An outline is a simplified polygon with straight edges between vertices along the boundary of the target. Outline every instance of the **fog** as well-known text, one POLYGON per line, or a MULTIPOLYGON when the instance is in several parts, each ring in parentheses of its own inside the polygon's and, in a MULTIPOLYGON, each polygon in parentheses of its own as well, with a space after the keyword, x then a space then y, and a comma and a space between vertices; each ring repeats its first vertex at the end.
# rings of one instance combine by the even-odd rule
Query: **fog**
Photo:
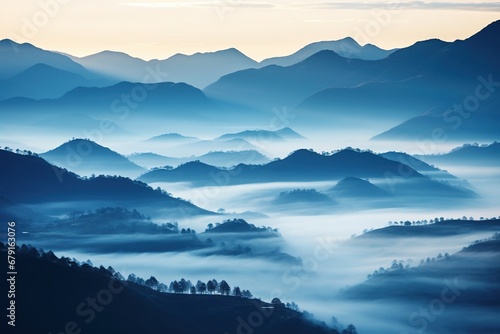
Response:
MULTIPOLYGON (((312 202, 278 205, 273 202, 281 192, 297 189, 313 189, 325 194, 340 180, 316 182, 279 182, 221 186, 215 182, 199 187, 186 183, 150 183, 153 188, 159 187, 176 197, 191 201, 194 205, 221 214, 214 216, 182 217, 175 219, 159 210, 148 211, 147 205, 138 209, 157 223, 178 221, 180 228, 196 229, 198 238, 203 242, 210 236, 204 233, 209 223, 222 223, 225 219, 242 218, 257 226, 268 226, 279 231, 281 238, 255 239, 247 241, 254 249, 267 252, 275 249, 301 260, 301 264, 277 260, 262 253, 255 253, 249 256, 211 255, 204 250, 167 251, 154 245, 165 243, 176 237, 161 235, 90 235, 73 243, 72 237, 59 237, 45 241, 34 238, 28 233, 19 238, 19 242, 29 242, 46 250, 53 248, 58 256, 62 255, 83 261, 89 259, 96 265, 111 266, 125 276, 133 273, 145 279, 153 276, 165 284, 184 278, 193 281, 214 279, 225 280, 231 285, 250 290, 254 296, 268 301, 277 296, 284 302, 294 302, 329 325, 333 315, 344 325, 354 323, 361 333, 415 333, 419 328, 409 323, 409 316, 438 295, 425 301, 410 295, 405 301, 382 299, 378 300, 347 298, 344 292, 365 282, 368 276, 381 267, 389 268, 394 259, 412 267, 418 266, 422 259, 437 257, 439 253, 455 254, 474 241, 492 236, 493 230, 437 237, 415 237, 355 238, 370 230, 386 227, 390 222, 431 220, 435 218, 490 217, 499 216, 498 200, 500 192, 493 184, 498 184, 500 174, 496 168, 460 167, 452 166, 439 166, 461 179, 466 179, 480 198, 461 201, 450 199, 434 199, 431 194, 425 197, 409 197, 400 203, 397 199, 381 200, 331 198, 333 203, 321 204, 312 202), (126 251, 106 250, 102 245, 127 245, 137 246, 126 251)), ((445 152, 457 145, 450 143, 437 147, 430 152, 422 152, 415 148, 415 143, 398 143, 396 150, 393 143, 373 142, 364 130, 357 140, 351 131, 348 137, 340 131, 326 137, 324 132, 298 128, 294 129, 309 139, 282 143, 257 142, 251 143, 262 153, 271 158, 284 158, 293 150, 304 147, 328 152, 350 146, 382 152, 392 150, 423 154, 445 152)), ((178 145, 155 145, 145 142, 149 137, 141 134, 126 137, 100 136, 98 142, 122 154, 138 152, 152 152, 174 157, 185 157, 199 152, 187 151, 178 145)), ((443 329, 443 323, 466 315, 472 319, 473 326, 482 322, 493 324, 493 311, 479 307, 474 312, 482 312, 481 318, 471 318, 470 311, 458 305, 451 305, 439 315, 439 320, 427 322, 426 333, 456 333, 455 329, 443 329)), ((30 208, 48 215, 53 219, 62 217, 76 207, 84 211, 106 206, 105 202, 82 201, 78 203, 72 202, 33 204, 30 208)), ((2 146, 32 150, 39 153, 52 149, 69 139, 62 133, 34 141, 12 135, 2 146)), ((199 138, 197 130, 186 126, 178 128, 159 125, 147 132, 154 135, 171 132, 177 132, 204 140, 212 140, 218 136, 245 129, 229 127, 209 129, 199 138)), ((423 282, 432 286, 443 286, 443 280, 421 277, 423 282)), ((372 179, 373 184, 383 186, 386 180, 372 179)), ((470 282, 469 288, 482 287, 481 282, 470 282)), ((226 235, 237 244, 240 240, 237 235, 226 235)), ((423 284, 417 275, 411 279, 423 284)), ((379 132, 375 126, 373 136, 379 132)))

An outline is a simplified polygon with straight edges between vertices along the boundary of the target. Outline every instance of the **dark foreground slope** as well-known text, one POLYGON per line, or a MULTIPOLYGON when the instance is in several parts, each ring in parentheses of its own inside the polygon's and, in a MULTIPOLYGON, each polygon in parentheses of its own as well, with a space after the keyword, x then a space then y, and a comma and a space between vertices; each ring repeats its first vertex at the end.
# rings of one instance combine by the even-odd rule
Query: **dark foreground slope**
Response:
MULTIPOLYGON (((276 306, 256 300, 226 296, 204 295, 164 294, 133 283, 115 280, 105 274, 105 270, 94 269, 89 266, 70 266, 53 257, 40 258, 20 252, 17 256, 16 305, 16 326, 14 330, 3 320, 0 326, 2 333, 92 333, 136 334, 165 333, 179 334, 198 333, 298 333, 313 333, 318 334, 339 332, 310 322, 301 314, 281 306, 276 306)), ((5 298, 2 298, 2 310, 6 309, 5 298)), ((6 259, 6 250, 1 250, 1 257, 6 259)), ((5 282, 5 271, 2 271, 1 280, 5 282)))

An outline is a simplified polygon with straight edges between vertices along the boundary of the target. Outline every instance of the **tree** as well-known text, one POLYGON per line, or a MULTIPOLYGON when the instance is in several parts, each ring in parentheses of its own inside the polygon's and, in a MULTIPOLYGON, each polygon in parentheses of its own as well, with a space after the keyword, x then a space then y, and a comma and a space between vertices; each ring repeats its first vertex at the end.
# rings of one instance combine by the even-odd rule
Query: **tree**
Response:
POLYGON ((283 305, 283 304, 279 298, 278 297, 274 297, 271 302, 272 304, 277 305, 283 305))
POLYGON ((214 284, 213 281, 211 281, 209 280, 206 285, 208 292, 212 294, 214 293, 216 289, 214 284))
POLYGON ((181 284, 177 281, 175 280, 173 283, 172 288, 175 293, 182 293, 183 291, 181 284))
POLYGON ((221 292, 219 290, 219 284, 216 279, 212 279, 212 283, 213 283, 215 290, 213 291, 217 292, 221 292))
POLYGON ((351 324, 350 324, 340 333, 343 334, 358 334, 357 330, 355 326, 351 324))
POLYGON ((223 279, 220 283, 219 288, 220 293, 222 294, 229 295, 231 291, 231 289, 227 282, 224 280, 223 279))
POLYGON ((242 297, 250 299, 254 297, 253 296, 252 293, 248 290, 242 290, 242 297))
POLYGON ((160 283, 159 282, 154 276, 151 276, 150 278, 145 281, 145 285, 153 289, 157 289, 160 283))
POLYGON ((285 306, 290 309, 295 311, 300 312, 300 310, 298 306, 295 302, 291 301, 293 302, 288 303, 287 302, 285 306))
POLYGON ((190 293, 192 294, 196 294, 196 287, 192 286, 190 288, 190 293))
POLYGON ((242 293, 239 287, 237 286, 233 288, 233 290, 232 295, 238 297, 242 297, 242 293))

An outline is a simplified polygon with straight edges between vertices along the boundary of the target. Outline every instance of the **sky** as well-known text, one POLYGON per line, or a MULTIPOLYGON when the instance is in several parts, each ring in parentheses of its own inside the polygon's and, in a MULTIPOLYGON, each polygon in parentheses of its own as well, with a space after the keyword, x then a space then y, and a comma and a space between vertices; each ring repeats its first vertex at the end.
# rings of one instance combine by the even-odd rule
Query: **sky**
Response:
POLYGON ((235 47, 250 57, 259 61, 269 57, 289 54, 312 42, 324 40, 335 40, 350 36, 362 44, 370 43, 386 49, 409 46, 417 41, 432 38, 438 38, 448 41, 467 38, 488 24, 500 18, 500 1, 455 1, 442 0, 438 2, 412 1, 388 2, 375 0, 357 1, 302 0, 298 1, 270 0, 22 0, 18 1, 3 1, 0 13, 0 39, 9 38, 17 42, 28 42, 44 49, 64 52, 77 56, 83 56, 106 50, 121 51, 143 59, 164 59, 176 53, 192 54, 198 52, 208 52, 235 47))

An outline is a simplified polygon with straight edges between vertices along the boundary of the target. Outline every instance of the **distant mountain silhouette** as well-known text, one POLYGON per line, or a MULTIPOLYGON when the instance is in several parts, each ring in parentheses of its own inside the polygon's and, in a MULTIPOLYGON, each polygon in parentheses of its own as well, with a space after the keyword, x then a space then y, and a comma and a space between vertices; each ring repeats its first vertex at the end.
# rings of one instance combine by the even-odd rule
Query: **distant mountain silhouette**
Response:
POLYGON ((299 203, 307 204, 305 203, 314 204, 318 204, 322 203, 327 204, 334 204, 334 202, 329 196, 319 192, 314 189, 294 189, 296 190, 282 192, 277 196, 273 202, 275 204, 301 204, 299 203))
POLYGON ((384 186, 388 190, 400 196, 408 197, 415 196, 421 199, 434 198, 441 196, 455 198, 472 198, 476 197, 475 193, 464 188, 436 181, 424 176, 409 166, 382 157, 370 152, 362 152, 351 149, 345 149, 331 155, 321 155, 315 152, 303 149, 294 152, 284 159, 273 161, 264 165, 251 165, 241 164, 229 169, 221 169, 199 162, 191 162, 171 170, 163 169, 153 170, 142 175, 138 179, 144 182, 190 182, 196 185, 208 185, 212 184, 225 185, 269 182, 306 181, 317 181, 338 180, 350 176, 354 176, 358 178, 378 178, 383 180, 384 186))
POLYGON ((500 33, 500 21, 496 21, 466 40, 449 43, 434 39, 416 43, 409 47, 395 51, 384 59, 369 61, 354 59, 349 61, 331 51, 321 51, 294 65, 283 67, 272 65, 257 69, 242 70, 225 76, 203 90, 209 97, 269 110, 278 106, 296 107, 295 113, 300 117, 294 120, 314 126, 340 127, 351 124, 370 126, 373 121, 407 122, 377 137, 377 139, 428 139, 436 128, 442 128, 449 139, 476 138, 480 140, 495 140, 498 135, 493 125, 498 123, 499 94, 489 94, 489 98, 481 100, 479 109, 464 120, 455 113, 444 116, 454 104, 463 104, 466 97, 472 94, 478 85, 487 81, 495 81, 500 75, 500 67, 495 59, 500 57, 497 37, 500 33), (318 124, 317 119, 322 119, 322 124, 318 124), (482 81, 478 80, 479 75, 483 77, 482 81))
POLYGON ((188 152, 195 155, 202 155, 207 152, 226 151, 257 151, 257 147, 251 143, 243 139, 239 138, 233 138, 235 139, 223 140, 202 140, 190 143, 183 144, 176 147, 177 150, 188 152))
POLYGON ((152 153, 139 153, 128 156, 127 158, 138 165, 148 168, 167 166, 165 165, 176 167, 181 164, 191 161, 199 161, 211 165, 219 167, 231 167, 241 163, 256 164, 262 164, 267 163, 271 160, 256 150, 244 150, 242 151, 213 151, 200 156, 195 156, 179 158, 168 157, 152 153))
MULTIPOLYGON (((114 85, 100 88, 78 87, 68 92, 61 97, 56 99, 37 100, 16 98, 0 101, 0 110, 4 121, 1 126, 7 128, 14 126, 24 125, 28 122, 37 123, 51 118, 65 116, 68 112, 84 114, 95 119, 111 119, 124 128, 128 127, 143 135, 152 135, 145 130, 154 126, 158 127, 159 121, 169 120, 170 124, 195 120, 211 124, 229 124, 233 125, 237 122, 246 121, 254 122, 260 119, 268 119, 268 115, 250 108, 216 101, 206 97, 204 93, 198 89, 183 83, 140 84, 127 82, 122 82, 114 85)), ((36 130, 45 130, 39 126, 36 130)))
POLYGON ((268 130, 248 130, 236 133, 225 134, 215 139, 218 140, 243 139, 251 142, 284 141, 290 139, 301 139, 305 138, 290 128, 286 127, 279 130, 272 131, 268 130))
POLYGON ((60 70, 82 76, 87 79, 103 79, 98 74, 89 71, 79 64, 76 63, 66 56, 58 53, 44 50, 27 43, 20 44, 8 39, 0 40, 0 80, 11 77, 24 71, 37 64, 44 64, 60 70))
POLYGON ((242 163, 249 164, 262 164, 269 163, 270 159, 259 152, 255 150, 245 150, 241 151, 216 151, 205 154, 194 158, 194 160, 198 160, 204 163, 220 167, 231 167, 242 163))
MULTIPOLYGON (((105 268, 94 268, 86 264, 79 266, 46 253, 42 258, 19 251, 16 255, 16 266, 23 275, 18 275, 16 282, 17 291, 24 291, 16 295, 16 329, 23 333, 47 333, 68 328, 69 321, 74 321, 74 326, 83 332, 100 333, 110 332, 127 334, 131 333, 155 334, 164 333, 189 334, 193 333, 208 334, 253 330, 252 320, 248 320, 248 315, 256 311, 265 319, 255 332, 263 334, 286 334, 290 333, 305 334, 338 334, 337 331, 309 320, 302 314, 293 310, 258 300, 228 296, 204 294, 166 294, 135 283, 115 280, 105 268), (29 302, 34 299, 42 301, 51 301, 40 304, 29 302), (87 304, 88 300, 94 300, 96 304, 87 304), (95 311, 93 305, 104 312, 95 311), (32 321, 20 321, 28 318, 32 321)), ((0 326, 3 333, 11 329, 4 320, 0 326)), ((3 297, 1 306, 5 308, 7 299, 3 297)), ((0 276, 2 280, 6 280, 6 270, 0 276)), ((1 254, 6 256, 6 250, 2 249, 1 254)))
POLYGON ((247 130, 242 132, 237 133, 225 134, 215 139, 218 140, 224 140, 239 139, 243 139, 249 141, 261 142, 268 141, 285 141, 285 139, 272 131, 262 130, 247 130))
POLYGON ((379 154, 384 157, 391 160, 400 162, 411 167, 416 170, 422 174, 438 180, 444 180, 453 184, 467 186, 466 182, 459 179, 455 176, 446 171, 430 165, 421 160, 403 152, 393 152, 395 151, 379 154))
POLYGON ((56 202, 63 203, 79 202, 77 209, 81 209, 86 207, 85 201, 99 203, 103 206, 119 206, 128 207, 132 205, 146 213, 156 213, 165 211, 165 213, 174 216, 197 215, 210 213, 187 202, 170 196, 161 191, 153 189, 142 183, 121 177, 98 177, 85 180, 68 171, 52 165, 38 157, 13 153, 0 149, 0 158, 2 162, 0 169, 0 195, 21 204, 36 204, 56 202))
POLYGON ((370 231, 358 237, 361 241, 366 238, 374 240, 378 238, 416 238, 420 237, 424 238, 429 237, 433 237, 437 238, 456 235, 467 234, 473 234, 479 232, 496 232, 500 227, 500 219, 488 220, 464 220, 448 219, 429 224, 406 226, 400 225, 394 226, 390 226, 370 231))
POLYGON ((347 177, 338 182, 335 186, 328 190, 334 197, 353 198, 381 198, 393 196, 390 193, 380 188, 366 180, 354 177, 347 177))
POLYGON ((363 46, 359 45, 354 39, 348 37, 340 40, 330 41, 323 41, 309 44, 296 52, 288 56, 276 57, 266 59, 258 64, 262 67, 270 65, 289 66, 293 65, 323 50, 328 50, 333 51, 343 57, 352 59, 375 60, 382 59, 393 53, 397 49, 389 50, 383 50, 372 44, 367 44, 363 46))
POLYGON ((177 54, 165 60, 157 60, 145 61, 120 52, 106 51, 85 57, 81 58, 72 57, 74 60, 87 68, 104 75, 109 76, 121 81, 126 81, 150 83, 161 82, 183 82, 201 89, 224 75, 240 70, 259 66, 257 63, 236 49, 232 48, 215 52, 199 53, 191 55, 177 54))
POLYGON ((57 98, 63 95, 70 90, 80 86, 92 86, 99 83, 89 80, 78 74, 66 71, 44 64, 36 64, 20 73, 6 79, 0 81, 0 99, 6 99, 14 97, 24 97, 36 99, 57 98))
POLYGON ((148 141, 153 142, 157 142, 169 144, 176 144, 188 142, 191 142, 199 140, 198 138, 194 137, 185 136, 177 133, 166 133, 168 134, 164 134, 156 136, 155 136, 147 140, 148 141))
POLYGON ((135 164, 120 154, 98 144, 90 140, 84 139, 74 139, 65 143, 50 151, 40 154, 41 157, 53 164, 84 176, 89 176, 93 174, 98 175, 120 175, 134 178, 147 170, 135 164))
POLYGON ((454 149, 450 153, 435 155, 417 155, 418 158, 433 164, 456 165, 490 166, 500 166, 500 142, 495 142, 489 145, 483 146, 467 144, 454 149))

